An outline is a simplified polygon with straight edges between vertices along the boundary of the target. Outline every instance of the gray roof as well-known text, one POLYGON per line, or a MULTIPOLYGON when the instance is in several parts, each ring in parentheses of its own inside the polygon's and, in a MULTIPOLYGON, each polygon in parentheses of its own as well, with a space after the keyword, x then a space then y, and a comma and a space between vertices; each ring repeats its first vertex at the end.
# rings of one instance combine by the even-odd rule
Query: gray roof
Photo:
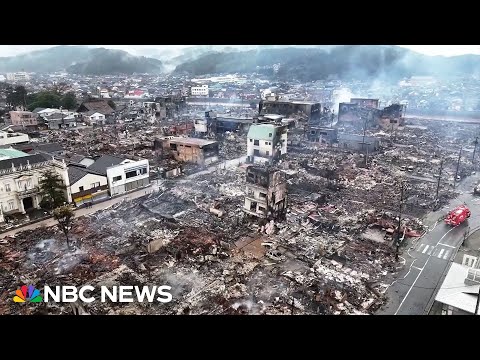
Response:
POLYGON ((98 159, 91 165, 87 168, 89 169, 104 175, 106 175, 106 169, 111 166, 113 166, 119 164, 125 160, 125 159, 120 158, 108 155, 103 155, 98 159))
POLYGON ((11 159, 1 160, 0 163, 0 170, 4 170, 11 169, 13 164, 16 168, 20 166, 20 165, 25 166, 29 164, 32 165, 38 163, 44 162, 48 160, 51 160, 51 157, 49 158, 42 154, 35 154, 33 155, 32 155, 21 157, 11 159))
POLYGON ((80 155, 74 155, 70 158, 70 162, 73 163, 80 163, 85 157, 86 156, 80 155))
POLYGON ((91 170, 87 168, 78 166, 71 165, 69 166, 68 167, 68 173, 70 185, 74 184, 86 175, 90 173, 91 174, 99 175, 100 176, 104 176, 104 175, 91 170))
POLYGON ((34 149, 45 152, 49 153, 54 152, 60 152, 64 151, 64 148, 58 143, 39 143, 41 144, 36 144, 34 147, 34 149))
POLYGON ((37 113, 41 111, 47 109, 45 108, 37 107, 39 108, 36 108, 31 112, 36 113, 37 113))

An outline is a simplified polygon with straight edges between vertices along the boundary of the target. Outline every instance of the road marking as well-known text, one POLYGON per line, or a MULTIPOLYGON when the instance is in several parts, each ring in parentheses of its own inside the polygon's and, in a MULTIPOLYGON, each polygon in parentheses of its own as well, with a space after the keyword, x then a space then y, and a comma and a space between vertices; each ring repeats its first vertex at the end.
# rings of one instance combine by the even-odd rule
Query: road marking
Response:
POLYGON ((422 252, 421 251, 425 245, 425 244, 422 243, 421 245, 420 243, 417 249, 418 252, 422 252))
POLYGON ((442 248, 440 252, 437 256, 438 258, 442 258, 443 252, 444 254, 445 249, 442 248))
POLYGON ((422 252, 423 254, 428 250, 429 246, 430 245, 426 245, 422 252))
POLYGON ((431 255, 433 250, 434 250, 435 246, 432 245, 432 246, 427 253, 429 256, 431 255))
POLYGON ((447 250, 443 258, 444 260, 448 260, 447 259, 450 254, 450 252, 451 251, 447 250))
POLYGON ((423 270, 423 266, 422 268, 418 268, 418 267, 413 266, 411 267, 417 270, 421 270, 419 271, 423 270))
POLYGON ((454 246, 447 244, 440 243, 437 245, 447 246, 445 247, 456 248, 454 246))
MULTIPOLYGON (((431 256, 429 256, 422 269, 418 274, 416 278, 410 287, 405 296, 402 300, 397 310, 394 315, 397 315, 406 299, 407 299, 409 294, 415 285, 423 271, 426 267, 428 263, 431 258, 431 256)), ((456 229, 453 227, 447 231, 440 239, 437 243, 437 245, 439 244, 448 233, 454 229, 456 229)))

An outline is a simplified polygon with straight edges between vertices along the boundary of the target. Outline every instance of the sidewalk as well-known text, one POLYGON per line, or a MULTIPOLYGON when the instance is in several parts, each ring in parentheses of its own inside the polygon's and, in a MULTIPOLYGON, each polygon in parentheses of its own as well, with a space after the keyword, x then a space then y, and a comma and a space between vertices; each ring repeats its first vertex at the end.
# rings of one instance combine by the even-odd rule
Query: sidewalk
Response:
MULTIPOLYGON (((158 182, 155 180, 150 183, 148 187, 123 195, 95 204, 90 208, 83 207, 75 210, 75 216, 76 218, 93 213, 97 211, 106 209, 116 204, 125 200, 130 200, 138 198, 146 195, 154 191, 158 190, 158 182)), ((31 224, 13 229, 2 234, 0 234, 0 238, 14 235, 18 232, 26 230, 29 230, 44 226, 47 227, 53 226, 57 224, 57 222, 53 217, 48 219, 31 224)))

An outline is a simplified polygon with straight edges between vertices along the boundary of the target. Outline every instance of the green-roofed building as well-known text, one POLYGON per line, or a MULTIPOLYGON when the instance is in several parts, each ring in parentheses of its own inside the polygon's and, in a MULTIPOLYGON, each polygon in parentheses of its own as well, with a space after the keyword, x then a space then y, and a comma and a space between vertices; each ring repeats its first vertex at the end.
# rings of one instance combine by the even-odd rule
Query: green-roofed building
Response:
POLYGON ((26 153, 12 148, 8 148, 6 149, 0 149, 0 160, 11 159, 27 156, 29 156, 30 155, 26 153))
POLYGON ((269 124, 252 124, 249 129, 247 137, 247 151, 248 161, 254 163, 273 163, 287 154, 287 126, 283 125, 269 124))

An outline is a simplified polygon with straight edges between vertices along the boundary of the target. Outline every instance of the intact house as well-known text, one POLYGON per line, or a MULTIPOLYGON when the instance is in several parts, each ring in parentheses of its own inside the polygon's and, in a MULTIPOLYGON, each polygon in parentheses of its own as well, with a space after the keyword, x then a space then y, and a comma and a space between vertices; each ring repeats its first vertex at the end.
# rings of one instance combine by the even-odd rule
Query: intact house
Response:
POLYGON ((176 137, 166 137, 164 138, 156 138, 154 144, 155 150, 163 155, 172 155, 175 160, 184 162, 195 163, 199 165, 207 165, 219 160, 219 146, 217 141, 196 138, 176 137))
POLYGON ((247 136, 247 160, 251 163, 273 163, 285 156, 287 152, 287 125, 261 124, 252 124, 249 129, 247 136))
POLYGON ((91 165, 86 168, 96 173, 106 176, 109 190, 110 196, 114 196, 145 187, 150 184, 149 169, 149 163, 147 159, 143 159, 135 160, 107 155, 104 155, 99 158, 91 165))
POLYGON ((107 101, 100 99, 92 99, 82 103, 76 112, 83 114, 84 121, 92 125, 102 125, 106 123, 110 119, 115 117, 115 112, 113 108, 109 105, 107 101))
POLYGON ((245 213, 251 216, 267 219, 281 219, 286 215, 287 207, 287 188, 286 175, 284 172, 271 167, 263 167, 251 165, 246 169, 246 190, 245 201, 243 209, 245 213))
POLYGON ((84 204, 93 203, 110 198, 109 197, 109 190, 107 176, 96 172, 93 170, 81 165, 77 166, 72 164, 68 166, 68 173, 70 185, 70 191, 72 199, 76 206, 80 206, 84 204))
POLYGON ((42 116, 50 130, 55 130, 69 128, 74 128, 77 126, 77 122, 80 121, 79 115, 74 113, 66 113, 68 114, 58 112, 47 116, 42 116))
POLYGON ((40 207, 41 198, 40 191, 39 182, 45 171, 51 170, 58 174, 62 180, 66 188, 65 193, 67 202, 71 202, 71 195, 69 189, 69 179, 66 164, 51 157, 44 154, 35 154, 31 155, 12 149, 0 149, 0 222, 4 221, 6 215, 20 214, 24 214, 40 207))

